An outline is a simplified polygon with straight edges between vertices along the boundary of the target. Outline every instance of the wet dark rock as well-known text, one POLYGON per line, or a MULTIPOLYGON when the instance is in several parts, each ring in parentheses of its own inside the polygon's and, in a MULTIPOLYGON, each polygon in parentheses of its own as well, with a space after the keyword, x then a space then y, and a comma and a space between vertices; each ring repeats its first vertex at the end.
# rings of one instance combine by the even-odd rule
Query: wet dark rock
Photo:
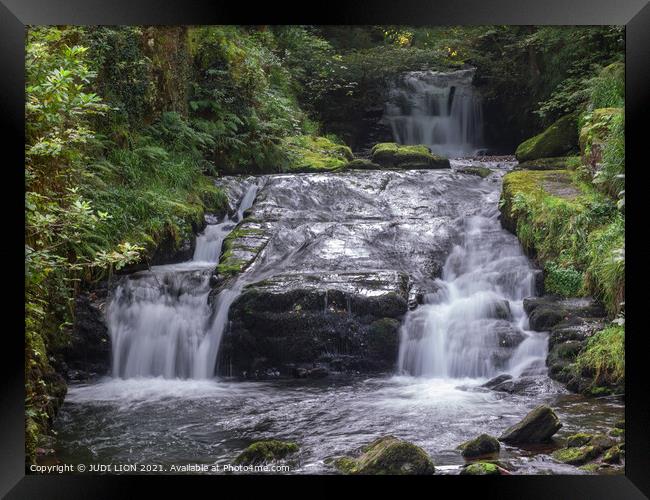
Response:
POLYGON ((500 445, 497 439, 487 434, 482 434, 477 437, 462 444, 458 447, 461 451, 462 456, 466 458, 472 458, 474 457, 492 454, 497 454, 500 450, 500 445))
MULTIPOLYGON (((286 375, 294 373, 293 366, 316 362, 338 371, 385 371, 393 369, 399 345, 399 319, 407 310, 407 276, 394 272, 369 273, 280 275, 248 286, 230 308, 231 328, 224 334, 220 355, 225 361, 219 365, 231 367, 233 375, 258 372, 265 366, 273 367, 286 375)), ((313 371, 296 375, 308 377, 322 376, 328 370, 322 365, 323 372, 313 371)))
POLYGON ((68 343, 61 348, 60 357, 63 361, 62 372, 68 380, 82 381, 91 378, 107 374, 110 370, 111 356, 111 344, 105 317, 105 312, 107 305, 108 288, 106 282, 90 290, 83 291, 77 295, 75 303, 75 317, 68 343))
POLYGON ((542 331, 547 331, 564 321, 579 318, 600 318, 606 316, 606 312, 600 303, 593 299, 587 298, 579 298, 563 299, 558 296, 546 296, 540 297, 531 297, 524 299, 524 310, 529 316, 529 322, 531 330, 542 331))
POLYGON ((491 379, 487 382, 483 384, 482 385, 481 387, 489 388, 493 388, 496 386, 500 385, 500 384, 513 378, 512 375, 508 374, 501 374, 491 379))
POLYGON ((547 441, 563 426, 554 411, 546 405, 542 405, 537 407, 527 414, 522 421, 508 428, 499 438, 499 440, 510 444, 517 444, 538 443, 547 441))
POLYGON ((431 475, 435 473, 435 467, 427 453, 420 447, 392 436, 387 436, 377 439, 362 448, 356 457, 340 457, 334 461, 334 465, 341 473, 356 475, 431 475))
POLYGON ((524 376, 514 379, 506 380, 500 383, 493 386, 492 390, 500 392, 505 392, 511 394, 523 394, 527 392, 530 388, 534 387, 537 383, 537 378, 530 376, 524 376))

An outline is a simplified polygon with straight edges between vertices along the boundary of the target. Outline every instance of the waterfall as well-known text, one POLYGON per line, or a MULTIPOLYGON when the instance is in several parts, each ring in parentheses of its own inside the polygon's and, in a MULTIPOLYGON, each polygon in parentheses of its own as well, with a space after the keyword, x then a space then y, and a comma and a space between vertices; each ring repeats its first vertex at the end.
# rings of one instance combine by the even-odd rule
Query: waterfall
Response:
POLYGON ((386 105, 383 120, 392 130, 394 141, 401 144, 425 144, 434 153, 449 157, 474 156, 481 150, 483 140, 482 127, 483 123, 481 99, 472 86, 474 68, 446 73, 430 71, 418 71, 408 72, 395 82, 389 92, 389 99, 386 105))
POLYGON ((213 307, 207 302, 211 289, 210 280, 220 255, 224 239, 242 219, 244 211, 251 207, 259 188, 258 184, 254 183, 248 186, 233 217, 227 215, 220 221, 208 217, 208 224, 202 234, 198 235, 193 259, 184 263, 153 267, 148 271, 137 273, 122 280, 114 291, 107 313, 107 322, 112 344, 112 371, 114 377, 129 378, 143 376, 161 376, 167 378, 211 378, 214 374, 220 339, 227 322, 228 311, 239 292, 237 288, 221 291, 213 307))
POLYGON ((407 314, 401 329, 401 339, 398 364, 401 372, 413 375, 446 378, 484 378, 508 371, 514 376, 537 373, 544 368, 547 346, 547 335, 528 331, 528 320, 523 308, 523 298, 534 295, 534 272, 515 237, 501 228, 495 203, 486 200, 486 208, 461 220, 463 239, 452 251, 445 262, 441 279, 436 279, 434 290, 426 296, 425 303, 407 314))

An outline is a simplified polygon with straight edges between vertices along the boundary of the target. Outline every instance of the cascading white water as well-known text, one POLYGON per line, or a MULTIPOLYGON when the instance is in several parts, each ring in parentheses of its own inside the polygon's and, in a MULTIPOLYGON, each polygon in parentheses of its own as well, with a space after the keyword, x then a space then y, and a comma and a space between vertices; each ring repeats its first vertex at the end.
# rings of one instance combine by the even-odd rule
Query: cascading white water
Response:
POLYGON ((144 376, 162 376, 166 378, 210 378, 214 375, 219 343, 227 321, 229 307, 240 292, 237 287, 220 293, 213 307, 208 303, 211 276, 219 258, 224 239, 242 218, 244 211, 251 207, 260 186, 254 183, 248 186, 235 214, 231 217, 225 216, 221 222, 208 224, 203 233, 198 236, 193 259, 184 263, 152 267, 150 271, 138 273, 123 280, 115 289, 107 313, 107 321, 112 343, 113 362, 112 366, 113 376, 124 378, 144 376))
POLYGON ((404 74, 391 88, 383 119, 391 128, 395 142, 402 144, 423 144, 429 147, 432 152, 449 157, 455 157, 476 155, 482 146, 483 138, 482 128, 483 124, 482 106, 480 97, 472 86, 474 70, 469 69, 446 73, 430 71, 415 71, 404 74))
POLYGON ((514 236, 503 230, 499 224, 495 200, 486 200, 485 208, 479 214, 463 219, 462 242, 454 248, 446 261, 441 279, 436 280, 437 290, 427 295, 424 304, 407 314, 402 327, 399 357, 399 367, 402 372, 413 375, 446 378, 484 378, 507 372, 516 377, 543 371, 547 347, 547 335, 526 331, 528 319, 523 309, 523 299, 534 294, 534 272, 514 236))

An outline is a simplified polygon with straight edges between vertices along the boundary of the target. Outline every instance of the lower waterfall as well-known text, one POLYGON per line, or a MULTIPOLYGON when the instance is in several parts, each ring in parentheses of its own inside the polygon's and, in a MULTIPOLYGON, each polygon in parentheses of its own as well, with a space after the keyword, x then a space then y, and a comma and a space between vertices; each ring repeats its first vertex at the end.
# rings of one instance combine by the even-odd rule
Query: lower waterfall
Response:
POLYGON ((235 214, 231 216, 226 215, 220 222, 208 224, 202 234, 197 237, 193 260, 177 264, 154 266, 148 271, 139 272, 123 280, 117 285, 107 311, 107 322, 112 344, 112 373, 114 377, 127 378, 150 376, 161 376, 165 378, 212 378, 214 373, 220 339, 227 322, 228 308, 238 293, 233 290, 225 290, 220 294, 213 307, 207 301, 211 290, 210 281, 218 261, 224 239, 243 217, 244 211, 251 207, 259 188, 258 183, 251 183, 245 189, 235 214))
POLYGON ((401 331, 401 340, 398 365, 401 372, 412 375, 447 378, 476 377, 490 377, 506 371, 515 376, 543 371, 547 348, 546 335, 526 331, 528 322, 523 306, 523 299, 535 294, 535 274, 515 237, 501 228, 495 201, 486 200, 485 208, 477 214, 465 218, 462 222, 462 242, 455 246, 445 263, 441 278, 435 281, 436 290, 425 295, 425 303, 406 315, 401 331))

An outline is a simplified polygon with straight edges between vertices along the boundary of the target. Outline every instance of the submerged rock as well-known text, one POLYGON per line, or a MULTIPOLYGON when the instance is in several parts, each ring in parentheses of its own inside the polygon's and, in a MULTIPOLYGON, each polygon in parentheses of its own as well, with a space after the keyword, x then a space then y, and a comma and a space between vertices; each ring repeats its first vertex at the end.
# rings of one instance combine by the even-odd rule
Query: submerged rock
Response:
POLYGON ((497 439, 487 434, 482 434, 477 437, 464 443, 459 446, 461 450, 461 455, 466 458, 498 453, 500 450, 500 445, 497 439))
POLYGON ((499 440, 510 444, 517 444, 538 443, 547 441, 563 426, 554 411, 549 407, 545 405, 540 405, 527 414, 523 420, 507 429, 499 438, 499 440))
POLYGON ((244 451, 235 458, 235 464, 255 465, 283 459, 292 454, 298 452, 299 446, 295 443, 276 440, 265 440, 256 442, 247 447, 244 451))
POLYGON ((423 449, 411 443, 399 439, 393 436, 386 436, 377 439, 361 449, 361 454, 357 457, 342 457, 335 460, 334 464, 337 469, 344 474, 364 475, 430 475, 435 473, 434 463, 423 449))
POLYGON ((481 385, 481 387, 490 388, 490 389, 500 385, 501 384, 513 378, 512 375, 508 374, 501 374, 491 379, 487 382, 481 385))

